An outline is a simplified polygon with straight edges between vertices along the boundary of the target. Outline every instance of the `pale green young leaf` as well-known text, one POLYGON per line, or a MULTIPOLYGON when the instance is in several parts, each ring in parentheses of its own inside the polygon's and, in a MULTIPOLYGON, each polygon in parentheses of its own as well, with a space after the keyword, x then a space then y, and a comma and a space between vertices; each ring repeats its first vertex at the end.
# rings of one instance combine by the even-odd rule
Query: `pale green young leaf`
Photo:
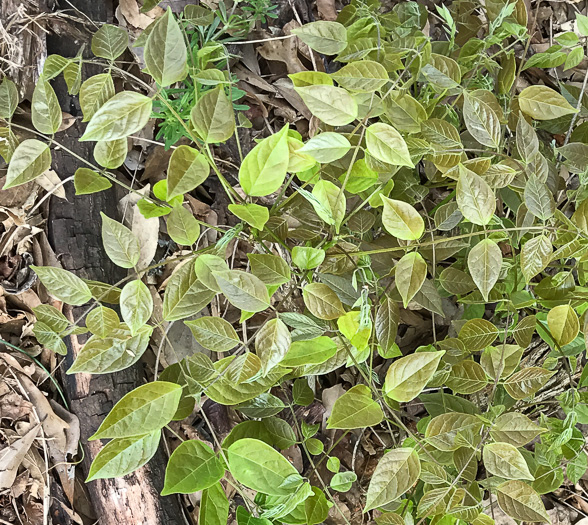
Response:
POLYGON ((246 194, 254 196, 266 196, 276 191, 283 183, 287 172, 289 155, 288 150, 288 124, 278 132, 264 139, 253 148, 244 159, 239 171, 239 181, 246 194))
POLYGON ((463 324, 458 334, 459 340, 463 342, 466 348, 470 351, 477 351, 482 350, 492 344, 498 336, 499 332, 498 328, 492 323, 490 321, 483 319, 470 319, 463 324))
POLYGON ((468 269, 473 280, 480 291, 485 301, 488 301, 490 292, 498 280, 502 263, 502 252, 496 243, 490 239, 484 239, 470 250, 468 257, 468 269))
POLYGON ((216 293, 199 280, 192 264, 188 262, 175 271, 168 282, 164 295, 162 316, 167 321, 174 321, 187 318, 200 312, 212 300, 216 293))
POLYGON ((125 138, 109 141, 101 141, 97 142, 94 148, 94 158, 99 165, 107 169, 115 169, 121 166, 124 162, 128 152, 127 139, 125 138))
POLYGON ((140 254, 140 248, 138 240, 131 230, 122 224, 110 218, 101 212, 102 222, 102 237, 104 248, 109 258, 117 265, 123 268, 131 268, 135 266, 139 260, 140 254))
POLYGON ((517 520, 529 522, 551 522, 550 518, 546 511, 540 496, 529 485, 522 481, 518 480, 510 480, 499 485, 496 489, 498 503, 501 509, 509 516, 517 520))
POLYGON ((404 166, 413 167, 414 165, 406 143, 398 131, 388 124, 380 122, 369 126, 366 131, 366 141, 367 151, 374 157, 382 162, 396 166, 404 166))
POLYGON ((295 246, 292 250, 292 262, 301 269, 305 270, 314 269, 321 265, 325 258, 325 251, 322 249, 310 247, 295 246))
POLYGON ((6 163, 10 163, 13 155, 19 143, 17 137, 11 129, 7 127, 0 127, 0 155, 6 163))
POLYGON ((62 121, 62 113, 60 105, 54 90, 48 81, 41 77, 37 83, 34 90, 31 105, 31 117, 34 127, 40 132, 47 135, 52 135, 60 128, 62 121))
POLYGON ((342 493, 347 492, 351 489, 352 485, 357 479, 357 475, 352 471, 337 472, 331 479, 330 488, 338 492, 342 493))
POLYGON ((346 207, 346 199, 342 190, 330 181, 321 179, 315 185, 312 191, 312 194, 316 200, 310 201, 318 216, 326 223, 335 227, 336 234, 338 231, 345 215, 346 207))
POLYGON ((104 338, 111 334, 120 324, 120 320, 116 311, 106 307, 99 306, 91 311, 86 318, 86 327, 94 334, 101 338, 104 338))
POLYGON ((204 155, 193 148, 185 145, 180 145, 172 154, 169 162, 167 176, 167 196, 166 200, 169 201, 175 197, 182 195, 194 189, 206 180, 210 171, 210 167, 204 155))
POLYGON ((35 337, 40 344, 58 354, 63 355, 67 355, 67 348, 64 343, 59 334, 56 333, 52 328, 41 321, 35 323, 32 331, 35 337))
POLYGON ((368 489, 364 512, 380 507, 382 507, 398 499, 405 493, 418 481, 421 470, 421 465, 418 453, 415 449, 409 448, 398 448, 390 451, 381 458, 372 476, 368 489))
POLYGON ((34 180, 51 167, 51 153, 48 145, 36 139, 26 139, 16 147, 9 164, 5 182, 3 188, 5 190, 25 183, 34 180))
POLYGON ((389 81, 389 76, 384 66, 378 62, 370 60, 349 63, 330 76, 342 87, 351 91, 370 93, 377 91, 389 81))
POLYGON ((485 146, 495 149, 499 149, 502 137, 502 133, 500 121, 498 116, 493 109, 493 108, 480 99, 464 91, 463 115, 465 124, 468 130, 477 142, 485 146))
POLYGON ((188 71, 186 46, 183 33, 169 6, 166 13, 157 20, 147 39, 144 54, 144 59, 149 73, 160 87, 166 87, 182 80, 187 76, 188 71))
POLYGON ((15 83, 5 76, 0 86, 0 118, 7 120, 11 118, 17 108, 19 101, 19 97, 18 90, 15 83))
MULTIPOLYGON (((318 488, 319 487, 312 487, 313 495, 307 498, 304 503, 305 521, 306 525, 317 525, 322 523, 328 518, 329 510, 333 505, 330 501, 328 501, 323 491, 318 488)), ((247 525, 270 525, 268 524, 257 524, 252 523, 247 525)), ((239 525, 246 525, 244 524, 239 523, 239 525)))
POLYGON ((219 143, 224 142, 232 136, 236 128, 235 119, 231 102, 226 95, 222 86, 217 88, 207 91, 197 102, 191 111, 190 118, 191 123, 198 135, 207 143, 219 143))
POLYGON ((421 71, 423 75, 436 91, 441 93, 447 90, 456 90, 459 86, 461 79, 461 71, 460 67, 456 61, 449 57, 435 53, 431 53, 430 62, 424 65, 421 71))
POLYGON ((200 225, 197 220, 189 210, 183 206, 177 206, 172 209, 167 219, 167 228, 168 234, 174 242, 180 245, 187 246, 193 245, 197 240, 200 234, 200 225))
POLYGON ((43 323, 56 333, 59 334, 65 331, 70 324, 68 320, 63 313, 53 306, 44 304, 40 304, 39 306, 32 308, 34 314, 38 321, 43 323))
POLYGON ((522 159, 529 162, 539 151, 539 142, 536 131, 531 124, 529 124, 523 116, 519 114, 516 131, 516 140, 517 150, 522 159))
POLYGON ((548 237, 544 235, 539 235, 530 239, 522 246, 520 254, 520 262, 521 270, 525 278, 527 283, 534 277, 543 271, 551 261, 553 253, 552 243, 548 237))
POLYGON ((230 303, 237 308, 249 312, 257 312, 262 311, 268 308, 270 304, 270 298, 266 286, 258 277, 240 270, 229 270, 227 271, 213 272, 215 278, 222 292, 230 303))
POLYGON ((239 404, 234 407, 249 418, 262 419, 274 416, 286 408, 286 406, 282 400, 272 394, 266 392, 261 394, 255 398, 239 404))
POLYGON ((375 321, 375 331, 378 342, 386 353, 394 347, 398 328, 400 314, 398 304, 394 301, 386 297, 384 301, 378 309, 375 321))
POLYGON ((313 50, 326 55, 334 55, 339 53, 347 47, 347 32, 345 26, 337 22, 329 21, 316 21, 291 30, 293 33, 313 50))
POLYGON ((229 518, 229 509, 230 505, 222 485, 218 482, 202 492, 202 497, 200 503, 200 508, 198 518, 198 523, 204 525, 226 525, 229 518))
POLYGON ((112 438, 122 438, 138 436, 161 429, 170 422, 176 411, 181 397, 182 387, 176 384, 161 381, 157 381, 140 386, 127 394, 112 408, 96 432, 89 440, 112 438))
POLYGON ((58 299, 70 305, 82 305, 89 301, 92 297, 92 293, 84 281, 69 271, 54 267, 47 266, 43 267, 35 266, 31 265, 31 267, 41 282, 47 289, 49 293, 58 299))
POLYGON ((246 254, 251 264, 251 272, 267 285, 280 285, 290 282, 291 276, 291 272, 289 264, 283 258, 270 254, 246 254))
POLYGON ((392 199, 382 196, 383 207, 382 222, 385 229, 393 236, 403 240, 416 240, 421 237, 425 229, 424 220, 413 206, 406 202, 392 199))
POLYGON ((524 194, 524 201, 530 213, 542 220, 546 220, 553 216, 556 207, 553 195, 547 186, 545 182, 541 181, 539 177, 535 175, 530 176, 525 185, 524 194))
POLYGON ((523 353, 524 348, 518 345, 508 344, 503 343, 495 347, 490 346, 484 349, 480 357, 480 364, 488 376, 493 379, 507 377, 514 372, 519 363, 523 353))
POLYGON ((405 309, 408 304, 422 287, 427 275, 427 265, 423 257, 417 252, 411 252, 404 255, 397 264, 395 270, 395 280, 396 286, 403 300, 405 309))
POLYGON ((425 432, 425 437, 428 443, 437 449, 443 451, 454 451, 460 448, 460 444, 455 442, 457 435, 470 432, 474 435, 478 434, 483 425, 481 420, 474 415, 455 412, 448 412, 434 417, 429 423, 425 432))
POLYGON ((588 16, 582 14, 578 12, 576 14, 576 18, 577 26, 578 30, 582 36, 588 36, 588 16))
POLYGON ((488 380, 482 366, 478 363, 472 360, 465 360, 452 366, 449 376, 444 383, 455 393, 469 395, 481 390, 488 385, 488 380))
POLYGON ((316 164, 315 158, 308 154, 302 151, 304 144, 301 140, 288 135, 288 146, 289 156, 287 172, 292 173, 303 173, 313 168, 316 164))
POLYGON ((76 195, 82 195, 95 193, 112 187, 112 183, 106 178, 87 168, 78 168, 74 175, 74 186, 76 191, 76 195))
POLYGON ((220 272, 227 271, 230 269, 226 261, 217 255, 209 254, 202 254, 195 261, 194 267, 196 275, 203 285, 204 285, 211 290, 220 293, 221 291, 213 272, 220 272))
POLYGON ((370 168, 365 158, 355 161, 348 176, 346 172, 339 177, 339 181, 343 184, 347 178, 347 183, 345 187, 346 191, 353 194, 358 194, 371 188, 379 182, 378 173, 370 168))
POLYGON ((153 299, 148 287, 139 279, 135 279, 124 286, 121 293, 120 302, 121 312, 123 319, 131 331, 131 335, 135 335, 141 327, 143 327, 151 317, 153 310, 153 299))
POLYGON ((334 85, 332 78, 326 73, 318 71, 303 71, 288 75, 292 82, 295 87, 302 87, 316 85, 334 85))
POLYGON ((187 494, 206 489, 218 482, 224 475, 225 469, 221 461, 209 446, 197 440, 192 439, 181 443, 171 455, 167 465, 165 474, 164 487, 161 493, 163 496, 176 493, 187 494))
POLYGON ((535 479, 529 470, 528 466, 522 454, 512 444, 500 442, 486 444, 483 449, 483 458, 484 466, 489 473, 505 479, 522 480, 528 480, 532 481, 535 479))
POLYGON ((336 400, 327 424, 327 429, 353 429, 374 426, 380 423, 384 417, 382 410, 378 403, 372 399, 371 391, 366 385, 356 385, 336 400))
POLYGON ((507 392, 513 399, 520 400, 532 396, 544 386, 554 374, 554 372, 540 367, 527 367, 513 374, 505 381, 504 386, 507 392))
POLYGON ((117 439, 113 439, 103 448, 99 452, 94 459, 91 465, 86 482, 98 479, 104 479, 122 477, 136 470, 146 464, 155 454, 158 448, 161 434, 161 430, 157 430, 151 433, 136 437, 117 439))
POLYGON ((98 57, 104 58, 110 61, 114 61, 127 49, 129 41, 127 30, 121 27, 109 24, 103 24, 92 37, 91 46, 92 53, 98 57))
POLYGON ((572 342, 578 334, 580 329, 580 324, 577 315, 571 306, 567 305, 560 305, 551 309, 547 316, 547 322, 550 334, 561 348, 562 347, 572 342))
POLYGON ((112 77, 109 73, 103 73, 91 77, 84 82, 81 86, 79 96, 80 105, 84 116, 83 121, 88 122, 100 108, 111 98, 115 95, 115 89, 112 77))
POLYGON ((247 204, 229 204, 228 207, 229 211, 252 227, 262 231, 269 218, 269 211, 266 207, 256 204, 251 203, 247 204))
POLYGON ((352 122, 358 117, 358 106, 355 100, 345 89, 323 84, 300 87, 296 87, 295 90, 300 96, 307 106, 311 113, 326 124, 334 126, 343 126, 352 122))
POLYGON ((199 344, 207 349, 219 352, 227 352, 233 349, 241 341, 233 327, 228 321, 218 317, 201 317, 190 321, 185 321, 185 323, 190 329, 194 337, 199 344))
POLYGON ((386 114, 397 130, 410 133, 417 133, 421 131, 421 123, 427 120, 427 113, 421 103, 409 94, 401 91, 392 91, 383 101, 386 114))
POLYGON ((283 321, 279 319, 271 319, 264 324, 256 335, 255 342, 255 351, 261 361, 263 373, 266 374, 283 360, 291 346, 291 336, 287 327, 283 321))
POLYGON ((335 356, 337 352, 337 344, 331 338, 324 336, 320 336, 313 339, 305 340, 300 340, 292 342, 289 350, 281 362, 281 366, 294 367, 309 365, 318 365, 326 362, 335 356))
POLYGON ((516 447, 521 447, 527 444, 540 434, 546 430, 533 423, 526 415, 516 412, 511 412, 500 415, 495 421, 490 430, 490 434, 495 441, 500 441, 508 443, 516 447))
POLYGON ((308 309, 314 316, 324 320, 334 320, 346 313, 340 300, 333 290, 325 284, 319 283, 310 283, 304 287, 303 292, 304 303, 308 309))
POLYGON ((410 401, 418 396, 435 373, 442 357, 446 351, 437 351, 435 352, 417 352, 398 359, 392 363, 388 369, 385 380, 383 390, 386 396, 400 402, 406 402, 410 401))
POLYGON ((578 111, 570 105, 564 97, 549 87, 541 85, 533 85, 524 89, 519 95, 518 101, 521 111, 535 120, 549 120, 576 113, 578 111))
POLYGON ((496 197, 488 184, 479 175, 461 165, 459 167, 459 176, 456 189, 456 200, 460 211, 466 219, 475 224, 483 226, 488 224, 492 218, 496 208, 496 197))
POLYGON ((84 134, 79 140, 84 141, 114 140, 124 138, 142 129, 147 123, 151 115, 152 105, 152 99, 136 92, 124 91, 115 95, 102 105, 91 118, 84 134))
POLYGON ((343 134, 332 132, 323 132, 311 138, 299 151, 304 152, 309 154, 321 163, 328 163, 333 162, 343 157, 350 149, 351 145, 348 139, 343 134))

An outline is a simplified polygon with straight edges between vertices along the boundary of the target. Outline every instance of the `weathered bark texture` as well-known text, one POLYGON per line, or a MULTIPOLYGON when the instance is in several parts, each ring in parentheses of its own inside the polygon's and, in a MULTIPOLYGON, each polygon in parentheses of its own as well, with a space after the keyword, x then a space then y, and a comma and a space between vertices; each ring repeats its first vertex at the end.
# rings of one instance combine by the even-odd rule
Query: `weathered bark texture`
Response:
MULTIPOLYGON (((50 241, 64 268, 71 270, 81 277, 113 283, 127 274, 112 264, 102 248, 100 211, 116 219, 116 198, 114 188, 97 194, 76 197, 71 182, 66 188, 68 201, 52 198, 48 223, 50 241)), ((163 485, 166 459, 161 448, 150 463, 133 474, 121 479, 92 481, 87 485, 100 525, 182 525, 186 523, 178 499, 174 496, 163 498, 158 495, 163 485)), ((87 442, 87 438, 95 432, 106 414, 122 396, 143 383, 143 367, 139 364, 121 372, 103 375, 76 374, 63 376, 72 411, 79 417, 85 455, 81 470, 87 475, 89 466, 102 446, 100 441, 87 442)), ((80 117, 72 127, 57 136, 58 141, 81 157, 93 161, 93 143, 77 142, 85 127, 80 117)), ((96 22, 110 21, 112 17, 112 1, 94 0, 69 0, 74 6, 96 22)), ((65 36, 50 36, 47 40, 48 54, 54 53, 69 57, 75 56, 81 43, 65 36)), ((81 163, 63 150, 53 150, 53 168, 63 180, 72 175, 81 163)), ((69 95, 62 81, 54 83, 63 110, 72 113, 79 109, 77 98, 69 95)), ((86 339, 82 337, 71 337, 65 370, 69 367, 86 339)), ((77 318, 85 308, 75 308, 73 314, 77 318)), ((99 71, 85 71, 86 77, 99 71)), ((61 8, 72 9, 65 1, 61 8)))

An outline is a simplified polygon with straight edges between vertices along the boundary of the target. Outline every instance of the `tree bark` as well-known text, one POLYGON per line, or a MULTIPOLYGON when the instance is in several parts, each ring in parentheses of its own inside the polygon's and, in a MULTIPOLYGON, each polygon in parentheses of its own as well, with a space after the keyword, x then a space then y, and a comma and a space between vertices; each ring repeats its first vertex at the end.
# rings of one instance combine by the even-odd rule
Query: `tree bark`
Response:
MULTIPOLYGON (((126 275, 125 271, 115 266, 106 256, 102 245, 100 211, 116 219, 116 196, 114 188, 93 195, 75 196, 73 186, 70 182, 66 186, 67 200, 52 198, 48 224, 50 241, 63 266, 84 278, 110 283, 116 282, 126 275)), ((161 497, 159 493, 163 485, 166 458, 161 446, 154 458, 144 467, 124 478, 93 481, 87 484, 96 515, 101 525, 184 525, 187 521, 176 496, 161 497)), ((144 382, 143 370, 140 363, 121 372, 103 375, 75 374, 62 376, 73 413, 80 419, 82 442, 85 454, 81 469, 87 475, 90 464, 104 444, 99 441, 88 442, 87 438, 94 433, 105 416, 121 397, 144 382)), ((56 137, 61 144, 81 157, 93 161, 93 143, 78 141, 85 127, 81 122, 81 115, 77 98, 68 94, 64 83, 61 79, 54 86, 63 110, 80 116, 70 128, 56 137)), ((58 7, 71 10, 72 5, 97 23, 112 21, 112 1, 96 0, 71 0, 58 7)), ((52 35, 47 38, 48 53, 71 57, 75 56, 81 44, 70 37, 52 35)), ((61 149, 53 149, 53 167, 62 179, 72 176, 82 163, 61 149)), ((85 341, 85 336, 71 336, 64 371, 70 366, 85 341)), ((73 315, 77 318, 83 313, 84 308, 73 308, 73 315)), ((87 67, 84 78, 99 72, 87 67)))

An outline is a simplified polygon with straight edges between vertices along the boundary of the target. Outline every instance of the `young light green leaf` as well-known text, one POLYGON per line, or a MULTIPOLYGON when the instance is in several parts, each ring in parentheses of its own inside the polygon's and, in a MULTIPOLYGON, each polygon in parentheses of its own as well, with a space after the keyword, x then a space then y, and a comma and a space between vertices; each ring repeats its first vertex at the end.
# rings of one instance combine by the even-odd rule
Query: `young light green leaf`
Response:
POLYGON ((498 336, 499 332, 498 328, 492 323, 490 321, 483 319, 470 319, 463 324, 458 334, 459 340, 463 342, 465 347, 470 351, 477 351, 482 350, 492 344, 498 336))
POLYGON ((288 126, 286 125, 278 132, 264 139, 253 148, 244 159, 239 171, 239 181, 246 194, 254 196, 266 196, 277 190, 283 183, 287 172, 289 155, 288 150, 288 126))
POLYGON ((338 231, 345 215, 346 207, 346 201, 343 190, 329 181, 320 179, 314 186, 312 193, 316 200, 310 201, 318 216, 326 223, 335 227, 336 234, 338 231))
POLYGON ((336 72, 331 75, 340 86, 351 91, 366 93, 371 93, 377 91, 389 81, 389 76, 384 66, 378 62, 370 60, 362 60, 364 61, 353 62, 346 65, 336 72))
POLYGON ((114 61, 127 49, 129 40, 127 31, 121 27, 109 24, 103 24, 92 37, 91 48, 93 54, 98 57, 104 58, 110 61, 114 61))
POLYGON ((420 238, 424 231, 425 227, 423 219, 413 206, 405 202, 388 198, 382 195, 383 208, 382 223, 385 229, 391 234, 399 239, 406 240, 416 240, 420 238))
POLYGON ((394 361, 388 369, 383 388, 385 395, 399 402, 406 402, 410 401, 418 396, 435 373, 442 357, 446 351, 437 351, 435 352, 417 352, 401 358, 394 361))
MULTIPOLYGON (((229 510, 230 504, 220 481, 202 492, 202 497, 200 503, 198 522, 204 525, 226 525, 229 518, 229 510)), ((197 6, 186 6, 189 7, 199 7, 197 6)))
POLYGON ((41 77, 37 83, 34 90, 31 105, 31 117, 34 127, 40 132, 47 135, 52 135, 60 128, 62 121, 62 113, 60 105, 54 90, 48 81, 41 77))
POLYGON ((470 250, 468 257, 468 268, 472 278, 482 295, 485 301, 488 301, 488 297, 490 292, 498 280, 502 263, 502 252, 496 243, 490 239, 484 239, 470 250))
POLYGON ((240 270, 228 270, 230 271, 213 272, 215 278, 222 292, 230 303, 237 308, 249 312, 258 312, 269 308, 270 300, 267 289, 262 281, 253 275, 240 270))
POLYGON ((95 141, 104 140, 109 141, 124 138, 142 129, 150 118, 152 107, 152 99, 136 92, 124 91, 115 95, 102 105, 91 118, 84 134, 79 141, 95 141))
POLYGON ((488 224, 492 218, 496 208, 496 198, 490 186, 479 175, 461 165, 459 167, 459 176, 456 189, 456 200, 460 211, 466 219, 475 224, 483 226, 488 224))
POLYGON ((579 333, 580 325, 577 315, 571 306, 567 305, 560 305, 551 309, 547 316, 547 321, 550 334, 555 340, 560 347, 562 347, 572 342, 579 333))
POLYGON ((295 341, 291 344, 288 352, 281 362, 281 365, 287 367, 295 367, 307 365, 315 365, 324 363, 336 355, 337 351, 337 344, 331 338, 324 336, 320 336, 312 339, 295 341))
POLYGON ((310 283, 304 287, 303 292, 304 303, 308 309, 314 316, 324 320, 334 320, 346 313, 340 300, 330 287, 321 283, 310 283))
POLYGON ((229 211, 252 227, 262 231, 269 218, 269 211, 266 207, 256 204, 251 203, 247 204, 232 204, 228 205, 229 211))
POLYGON ((262 441, 256 439, 246 438, 237 441, 230 446, 227 452, 230 471, 237 481, 249 488, 269 495, 282 496, 291 495, 292 485, 282 487, 288 477, 293 479, 297 476, 302 484, 302 478, 288 460, 273 448, 262 441))
POLYGON ((499 149, 502 136, 501 124, 498 116, 492 108, 482 100, 464 91, 463 113, 465 125, 470 133, 476 141, 483 145, 495 149, 499 149))
POLYGON ((404 255, 397 264, 395 270, 395 281, 398 291, 403 299, 405 309, 410 302, 421 288, 426 278, 427 272, 427 265, 423 257, 417 252, 411 252, 404 255))
POLYGON ((188 262, 174 272, 167 285, 164 296, 162 317, 167 321, 173 321, 187 318, 198 313, 212 300, 216 293, 199 280, 192 264, 188 262))
POLYGON ((358 106, 356 101, 347 91, 342 88, 322 84, 302 87, 295 87, 295 90, 300 96, 307 106, 311 113, 326 124, 334 126, 343 126, 352 122, 358 117, 358 106))
POLYGON ((34 180, 51 167, 51 154, 48 145, 35 139, 27 139, 18 145, 13 154, 9 164, 5 182, 3 188, 5 190, 25 183, 34 180))
POLYGON ((524 201, 530 213, 542 220, 546 220, 553 216, 556 207, 553 195, 545 183, 536 175, 531 175, 527 181, 524 191, 524 201))
POLYGON ((94 158, 99 165, 107 169, 115 169, 121 166, 124 162, 128 152, 127 139, 125 138, 109 141, 100 141, 96 143, 94 150, 94 158))
POLYGON ((200 234, 200 226, 197 220, 189 210, 183 206, 177 206, 172 209, 167 220, 167 228, 168 234, 174 242, 180 245, 187 246, 191 246, 197 241, 200 234))
POLYGON ((383 506, 398 499, 405 493, 418 481, 421 470, 421 465, 417 450, 410 448, 397 448, 384 455, 377 465, 369 485, 366 500, 364 512, 383 506))
POLYGON ((102 222, 102 237, 104 248, 109 258, 117 265, 123 268, 131 268, 135 266, 139 260, 140 254, 140 247, 137 239, 130 229, 118 222, 110 218, 101 212, 102 222))
POLYGON ((227 352, 233 349, 241 341, 233 327, 228 321, 218 317, 201 317, 190 321, 185 321, 185 323, 190 329, 197 342, 205 348, 219 352, 227 352))
POLYGON ((89 301, 92 297, 92 293, 84 281, 69 271, 50 266, 42 267, 30 265, 32 270, 36 273, 39 279, 47 289, 49 293, 58 299, 70 305, 82 305, 89 301))
POLYGON ((544 235, 539 235, 528 240, 522 247, 520 254, 520 263, 521 269, 527 283, 535 276, 542 272, 551 261, 553 253, 552 243, 548 237, 544 235))
POLYGON ((480 364, 488 376, 493 379, 507 377, 512 374, 519 364, 523 353, 524 348, 518 345, 508 344, 503 343, 495 347, 490 346, 485 348, 480 358, 480 364))
POLYGON ((336 400, 327 424, 327 429, 353 429, 374 426, 380 423, 384 417, 382 410, 378 403, 372 399, 371 391, 366 385, 356 385, 336 400))
POLYGON ((261 419, 271 417, 279 413, 287 407, 282 400, 269 393, 263 393, 255 398, 235 406, 235 408, 248 417, 252 418, 261 419))
POLYGON ((347 47, 347 32, 345 26, 337 22, 329 21, 316 21, 290 31, 299 38, 312 49, 320 53, 327 55, 334 55, 339 53, 347 47))
POLYGON ((139 279, 135 279, 124 286, 121 293, 120 301, 121 315, 131 331, 131 335, 135 335, 141 327, 145 325, 150 318, 153 311, 153 299, 148 287, 139 279))
POLYGON ((396 166, 404 166, 413 167, 414 165, 406 143, 398 131, 390 125, 380 122, 369 126, 366 131, 366 144, 368 152, 374 157, 382 162, 396 166))
POLYGON ((279 319, 271 319, 262 326, 255 339, 255 350, 262 363, 262 369, 265 376, 266 374, 283 360, 290 348, 291 342, 290 332, 284 322, 279 319))
POLYGON ((540 367, 527 367, 513 374, 505 381, 504 386, 508 394, 514 399, 519 400, 524 399, 533 395, 543 387, 549 380, 553 376, 554 372, 540 367))
POLYGON ((326 252, 322 249, 310 247, 295 246, 292 250, 292 262, 302 270, 314 269, 321 265, 325 258, 326 252))
POLYGON ((291 276, 291 271, 289 265, 283 258, 270 254, 246 254, 251 264, 251 272, 263 282, 267 285, 276 286, 290 282, 291 276))
POLYGON ((236 128, 236 125, 232 105, 221 86, 206 92, 197 102, 191 111, 190 118, 191 123, 198 135, 207 143, 219 143, 224 142, 232 136, 236 128))
POLYGON ((140 386, 127 394, 113 407, 96 432, 89 440, 112 438, 123 438, 139 436, 158 430, 170 422, 176 411, 181 397, 182 387, 176 384, 162 381, 157 381, 140 386))
POLYGON ((175 197, 186 193, 192 190, 204 182, 208 176, 210 171, 210 167, 205 157, 194 148, 184 145, 180 145, 172 154, 169 161, 167 179, 167 202, 175 197))
POLYGON ((104 479, 122 477, 136 470, 146 464, 154 455, 158 449, 161 433, 160 429, 151 433, 136 437, 117 439, 113 439, 103 448, 99 451, 91 465, 86 482, 98 479, 104 479))
POLYGON ((522 481, 516 480, 510 480, 499 485, 496 489, 498 503, 501 509, 509 516, 517 520, 531 522, 551 522, 550 518, 546 511, 540 496, 527 484, 522 481))
POLYGON ((524 89, 520 94, 518 100, 521 111, 536 120, 549 120, 554 119, 577 112, 577 110, 570 105, 564 97, 549 87, 540 85, 533 85, 524 89))
POLYGON ((522 454, 512 445, 508 443, 497 442, 486 444, 483 449, 483 457, 484 465, 489 473, 505 479, 522 480, 529 480, 533 481, 535 479, 529 470, 528 466, 522 454))
POLYGON ((201 254, 195 261, 194 267, 196 275, 203 285, 216 292, 220 293, 221 289, 218 284, 213 272, 221 271, 227 271, 230 269, 226 261, 217 255, 209 254, 201 254))
POLYGON ((528 162, 529 161, 534 158, 539 151, 539 141, 536 132, 532 125, 528 123, 522 115, 519 115, 516 131, 516 140, 517 150, 522 159, 528 162))
POLYGON ((19 103, 19 97, 18 90, 15 83, 5 76, 0 86, 0 118, 8 120, 12 117, 19 103))
POLYGON ((526 415, 516 412, 510 412, 501 415, 495 420, 493 425, 490 430, 490 434, 494 440, 508 443, 516 447, 522 447, 546 430, 533 423, 526 415))
POLYGON ((444 383, 455 393, 469 395, 481 390, 488 385, 488 380, 482 366, 478 363, 472 360, 465 360, 452 366, 449 376, 444 383))
POLYGON ((298 151, 308 153, 320 163, 328 163, 333 162, 343 157, 350 149, 351 145, 348 139, 343 134, 332 132, 323 132, 313 137, 298 151))
POLYGON ((455 442, 458 434, 471 433, 474 435, 478 434, 483 425, 481 420, 474 415, 455 412, 449 412, 434 417, 429 423, 424 434, 428 443, 437 449, 443 451, 454 451, 460 448, 460 444, 455 442))
POLYGON ((86 316, 86 327, 94 334, 101 338, 104 338, 111 334, 120 325, 120 321, 117 312, 107 307, 100 306, 94 309, 86 316))
POLYGON ((79 96, 80 105, 84 116, 83 121, 88 122, 100 108, 111 98, 115 95, 115 89, 112 77, 109 73, 103 73, 91 77, 84 82, 81 86, 79 96))
POLYGON ((106 178, 87 168, 78 168, 74 175, 74 186, 76 191, 76 195, 82 195, 96 193, 112 187, 112 183, 106 178))
POLYGON ((166 13, 157 20, 147 39, 144 54, 144 59, 149 73, 162 88, 183 80, 188 74, 187 60, 187 51, 182 31, 169 6, 166 13))
POLYGON ((224 475, 225 469, 221 461, 209 446, 197 440, 192 439, 181 443, 171 455, 166 468, 164 486, 161 495, 180 494, 187 494, 206 489, 218 482, 224 475))

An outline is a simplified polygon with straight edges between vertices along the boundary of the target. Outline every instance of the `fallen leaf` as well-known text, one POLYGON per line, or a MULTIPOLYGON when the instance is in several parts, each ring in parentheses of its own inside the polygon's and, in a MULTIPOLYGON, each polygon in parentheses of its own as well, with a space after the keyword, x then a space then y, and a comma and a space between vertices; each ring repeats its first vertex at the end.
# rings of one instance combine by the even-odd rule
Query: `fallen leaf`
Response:
POLYGON ((16 478, 19 467, 38 434, 41 425, 37 424, 22 437, 0 451, 0 489, 6 489, 11 487, 16 478))

